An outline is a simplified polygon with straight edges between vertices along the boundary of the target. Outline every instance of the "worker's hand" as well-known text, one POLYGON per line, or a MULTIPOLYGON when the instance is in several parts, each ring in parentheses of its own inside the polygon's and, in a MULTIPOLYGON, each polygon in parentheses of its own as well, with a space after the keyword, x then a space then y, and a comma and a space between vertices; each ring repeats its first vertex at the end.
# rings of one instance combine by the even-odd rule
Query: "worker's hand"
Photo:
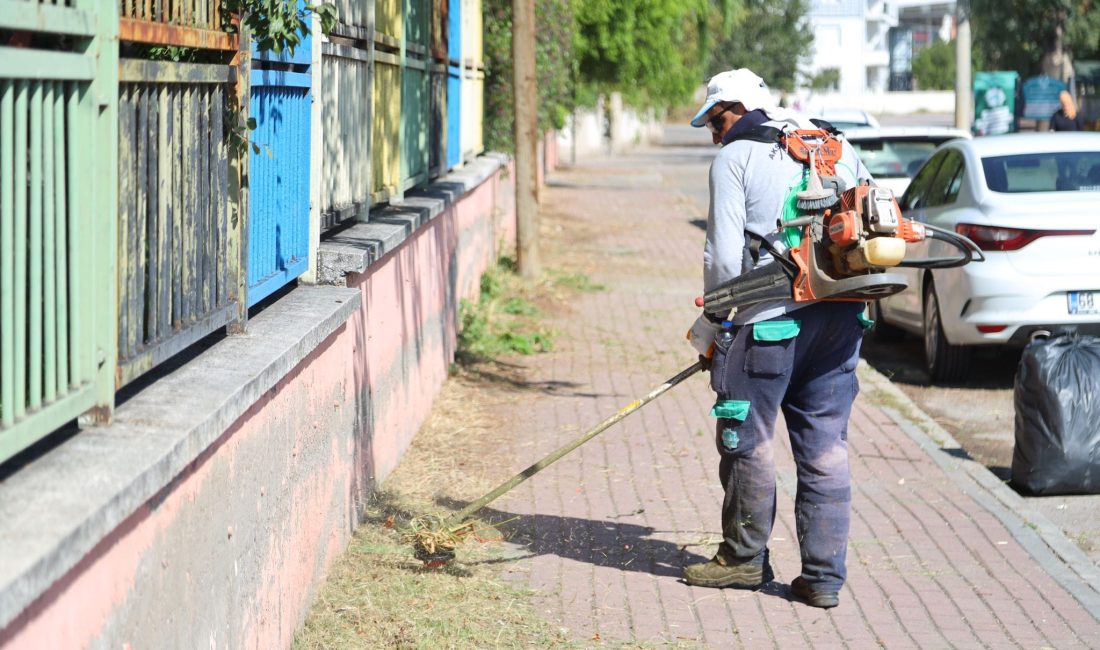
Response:
POLYGON ((713 356, 699 355, 699 361, 702 371, 710 371, 713 356))
POLYGON ((700 315, 698 319, 693 324, 687 333, 686 338, 699 355, 705 356, 709 358, 713 355, 714 340, 715 334, 719 331, 720 326, 706 318, 704 315, 700 315))

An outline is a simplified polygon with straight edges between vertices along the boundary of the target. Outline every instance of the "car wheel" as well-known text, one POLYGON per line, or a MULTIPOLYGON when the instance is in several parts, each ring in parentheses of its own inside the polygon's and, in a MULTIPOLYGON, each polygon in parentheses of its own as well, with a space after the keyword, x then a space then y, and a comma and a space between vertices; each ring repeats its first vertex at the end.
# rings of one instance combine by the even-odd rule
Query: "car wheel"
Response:
POLYGON ((938 302, 933 285, 929 286, 925 293, 924 306, 924 346, 926 367, 933 382, 957 382, 965 379, 969 373, 970 359, 972 351, 970 347, 949 344, 944 335, 938 302))
POLYGON ((904 337, 905 332, 899 328, 888 323, 884 319, 882 314, 881 307, 878 301, 869 301, 867 311, 868 318, 873 322, 866 333, 873 341, 883 343, 895 343, 901 341, 904 337))

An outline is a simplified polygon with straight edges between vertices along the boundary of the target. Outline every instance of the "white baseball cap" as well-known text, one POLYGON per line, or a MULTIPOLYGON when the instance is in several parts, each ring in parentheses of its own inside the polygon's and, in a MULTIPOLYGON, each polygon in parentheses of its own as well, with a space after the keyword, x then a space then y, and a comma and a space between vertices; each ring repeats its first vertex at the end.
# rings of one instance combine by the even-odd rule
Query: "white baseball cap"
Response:
POLYGON ((702 107, 691 121, 691 125, 698 128, 706 124, 705 114, 716 104, 724 102, 737 102, 742 104, 747 111, 771 108, 774 103, 767 86, 760 77, 747 68, 741 68, 720 73, 711 78, 707 87, 707 95, 702 107))

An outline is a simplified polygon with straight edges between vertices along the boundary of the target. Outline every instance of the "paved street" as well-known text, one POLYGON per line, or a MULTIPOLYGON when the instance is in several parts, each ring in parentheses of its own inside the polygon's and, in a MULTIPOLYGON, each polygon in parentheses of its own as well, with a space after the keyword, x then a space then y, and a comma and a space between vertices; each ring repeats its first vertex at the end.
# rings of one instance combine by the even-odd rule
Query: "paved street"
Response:
MULTIPOLYGON (((493 504, 481 515, 496 520, 518 517, 508 526, 520 560, 502 565, 506 576, 536 589, 539 612, 582 646, 628 641, 642 646, 711 647, 1063 648, 1100 646, 1100 583, 1095 566, 1048 521, 1028 508, 990 473, 952 448, 950 438, 875 371, 865 365, 860 371, 863 390, 854 410, 849 433, 854 490, 854 513, 849 552, 850 578, 836 610, 817 610, 792 600, 788 585, 800 570, 793 518, 794 467, 784 435, 778 435, 779 515, 770 544, 777 579, 759 592, 694 588, 679 582, 682 565, 710 558, 720 537, 717 460, 709 411, 713 398, 703 375, 694 377, 493 504)), ((554 175, 543 197, 543 228, 564 231, 571 244, 543 256, 550 266, 565 259, 606 289, 579 296, 573 313, 549 324, 562 333, 554 352, 528 359, 528 382, 544 389, 536 398, 514 404, 504 416, 513 434, 510 452, 522 464, 539 458, 635 399, 695 360, 682 335, 696 315, 692 300, 701 291, 701 258, 706 202, 706 171, 714 149, 686 143, 707 141, 705 134, 672 131, 675 143, 612 159, 588 160, 554 175)))

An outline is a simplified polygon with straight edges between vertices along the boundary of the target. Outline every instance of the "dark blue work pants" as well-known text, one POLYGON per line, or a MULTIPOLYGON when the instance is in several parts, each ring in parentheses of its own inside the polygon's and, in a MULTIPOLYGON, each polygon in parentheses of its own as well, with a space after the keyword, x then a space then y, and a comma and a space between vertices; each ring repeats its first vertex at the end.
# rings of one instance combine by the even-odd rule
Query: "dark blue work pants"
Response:
POLYGON ((780 340, 757 340, 753 325, 735 327, 725 350, 719 344, 712 362, 712 387, 718 395, 719 405, 728 400, 749 403, 745 420, 718 417, 717 444, 721 457, 719 473, 725 492, 722 514, 724 556, 738 562, 765 563, 766 549, 777 511, 774 454, 774 427, 779 409, 783 409, 797 470, 796 522, 804 579, 827 590, 839 590, 846 578, 846 556, 850 517, 851 495, 846 426, 859 387, 855 373, 862 337, 862 327, 857 316, 863 310, 863 303, 821 302, 802 308, 776 320, 798 320, 799 331, 794 337, 780 340))

